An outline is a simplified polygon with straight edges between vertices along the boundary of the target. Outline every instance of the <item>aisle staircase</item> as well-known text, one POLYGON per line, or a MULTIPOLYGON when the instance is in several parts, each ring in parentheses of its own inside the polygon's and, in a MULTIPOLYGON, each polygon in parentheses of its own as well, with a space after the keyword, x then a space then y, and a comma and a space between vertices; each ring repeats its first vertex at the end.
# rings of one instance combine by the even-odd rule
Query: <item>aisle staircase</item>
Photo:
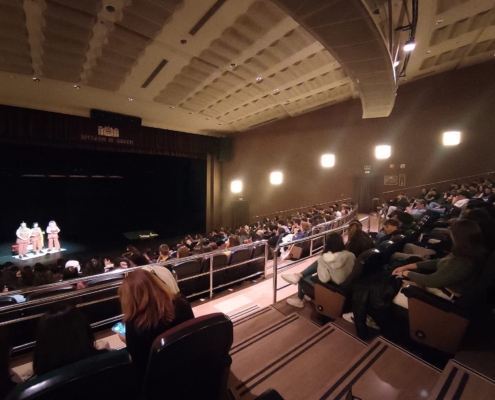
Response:
POLYGON ((232 364, 229 382, 229 394, 232 399, 243 400, 254 399, 270 387, 276 389, 285 400, 336 399, 352 399, 351 395, 363 400, 414 399, 473 399, 482 400, 495 398, 495 383, 454 361, 450 361, 443 372, 380 336, 366 344, 334 322, 320 323, 312 318, 305 309, 285 308, 283 301, 274 305, 234 318, 234 343, 231 350, 232 364))

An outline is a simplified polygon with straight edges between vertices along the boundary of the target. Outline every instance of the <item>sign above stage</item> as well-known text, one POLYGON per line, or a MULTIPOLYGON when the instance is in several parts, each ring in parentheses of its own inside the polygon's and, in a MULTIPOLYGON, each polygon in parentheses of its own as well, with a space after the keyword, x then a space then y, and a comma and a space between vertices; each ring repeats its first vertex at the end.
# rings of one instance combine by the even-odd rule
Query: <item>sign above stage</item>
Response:
POLYGON ((119 121, 113 122, 104 122, 89 118, 10 106, 0 105, 0 143, 27 144, 31 146, 51 146, 122 152, 143 153, 205 159, 207 154, 218 155, 221 142, 220 138, 128 124, 119 121))
POLYGON ((120 138, 120 129, 108 126, 97 126, 97 135, 83 134, 80 135, 80 139, 84 141, 90 141, 102 143, 116 144, 134 146, 134 140, 130 139, 126 139, 120 138))

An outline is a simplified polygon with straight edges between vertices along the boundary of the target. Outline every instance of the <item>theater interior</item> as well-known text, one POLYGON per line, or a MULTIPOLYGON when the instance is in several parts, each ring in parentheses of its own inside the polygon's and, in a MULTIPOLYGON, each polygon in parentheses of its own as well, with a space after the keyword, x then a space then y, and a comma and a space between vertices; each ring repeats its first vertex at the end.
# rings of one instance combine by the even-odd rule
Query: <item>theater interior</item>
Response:
MULTIPOLYGON (((441 285, 452 296, 448 301, 415 284, 393 274, 394 255, 413 242, 451 259, 458 255, 451 228, 474 208, 463 205, 460 215, 446 218, 441 204, 417 218, 414 232, 357 255, 351 285, 300 280, 306 298, 299 309, 286 302, 299 291, 281 275, 298 274, 323 257, 335 231, 347 242, 353 219, 374 237, 387 221, 387 209, 399 195, 410 198, 415 209, 422 188, 450 194, 453 184, 479 182, 482 191, 492 189, 495 176, 495 0, 0 0, 0 184, 3 189, 0 243, 0 399, 108 399, 495 399, 495 258, 495 244, 483 239, 484 259, 474 266, 479 270, 462 296, 441 285), (119 257, 127 245, 154 252, 164 243, 175 250, 187 234, 213 238, 212 232, 269 230, 301 218, 313 221, 308 235, 292 245, 259 237, 230 248, 209 249, 210 255, 189 251, 183 259, 149 260, 151 266, 171 273, 182 298, 188 300, 196 318, 170 329, 154 340, 144 377, 137 380, 133 359, 112 326, 124 320, 119 288, 143 263, 112 274, 80 275, 38 286, 9 287, 6 270, 18 271, 35 264, 51 265, 59 259, 95 259, 95 254, 119 257), (50 308, 62 304, 74 305, 89 322, 98 348, 110 351, 71 363, 45 374, 34 374, 38 322, 50 308), (22 255, 15 232, 21 222, 39 222, 42 229, 53 219, 60 228, 61 252, 22 255), (385 274, 397 291, 378 310, 369 305, 379 278, 385 274), (357 321, 357 289, 369 296, 363 324, 357 321), (393 322, 366 327, 366 317, 388 314, 393 322), (399 290, 408 300, 408 309, 391 302, 399 290), (335 203, 346 212, 320 220, 335 203), (3 383, 6 372, 17 377, 15 389, 3 383), (375 271, 373 279, 360 270, 375 271), (354 311, 351 322, 342 316, 354 311)), ((486 210, 487 220, 479 222, 482 234, 494 216, 486 210)), ((493 209, 493 201, 479 195, 493 209)))

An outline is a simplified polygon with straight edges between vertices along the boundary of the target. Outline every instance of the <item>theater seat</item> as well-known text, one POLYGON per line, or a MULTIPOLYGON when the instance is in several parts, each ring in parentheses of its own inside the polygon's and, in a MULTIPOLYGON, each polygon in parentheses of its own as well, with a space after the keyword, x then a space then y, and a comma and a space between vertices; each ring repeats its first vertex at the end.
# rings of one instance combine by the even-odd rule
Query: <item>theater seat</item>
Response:
POLYGON ((87 284, 87 287, 92 287, 106 284, 119 281, 124 279, 124 274, 112 274, 109 276, 105 276, 90 280, 87 284))
MULTIPOLYGON (((252 250, 248 248, 243 248, 241 249, 233 250, 230 254, 228 260, 228 266, 233 265, 241 262, 251 260, 252 250)), ((233 268, 231 268, 226 270, 226 282, 230 282, 241 279, 247 276, 248 272, 247 274, 249 263, 246 263, 233 268)))
MULTIPOLYGON (((247 272, 247 276, 256 274, 263 275, 265 272, 265 258, 256 260, 249 263, 247 272)), ((254 259, 265 255, 265 251, 266 243, 262 242, 255 245, 253 251, 252 258, 254 259)))
MULTIPOLYGON (((226 267, 228 262, 227 256, 224 254, 218 254, 213 257, 213 271, 226 267)), ((224 269, 223 271, 213 273, 213 287, 224 284, 226 281, 226 274, 224 269)), ((199 283, 199 287, 198 291, 203 291, 209 289, 210 285, 210 278, 209 274, 204 276, 200 277, 199 283)), ((201 265, 201 272, 206 273, 210 271, 210 256, 203 258, 201 265)))
POLYGON ((316 311, 321 314, 333 319, 337 319, 342 315, 347 296, 353 282, 359 279, 369 260, 380 252, 375 249, 369 249, 359 255, 355 262, 352 272, 340 286, 332 282, 327 283, 323 283, 316 278, 314 281, 314 298, 316 311))
POLYGON ((9 306, 15 304, 17 304, 17 302, 15 298, 10 296, 5 296, 7 297, 0 297, 0 308, 3 307, 9 306))
POLYGON ((411 338, 418 342, 450 354, 455 354, 463 338, 469 324, 468 316, 461 310, 456 307, 449 301, 426 291, 426 290, 415 286, 409 285, 402 289, 402 293, 408 298, 408 313, 410 333, 411 338))
POLYGON ((26 301, 36 300, 39 299, 53 296, 65 294, 74 291, 75 289, 73 286, 69 285, 67 286, 59 287, 55 287, 47 289, 43 289, 29 294, 26 299, 26 301))
POLYGON ((439 297, 421 288, 411 285, 404 287, 401 292, 408 298, 408 308, 410 335, 413 340, 453 355, 458 349, 471 320, 481 320, 492 312, 491 308, 487 303, 489 286, 493 284, 495 277, 495 251, 483 267, 477 279, 455 303, 439 297))
POLYGON ((170 330, 155 339, 151 351, 143 386, 142 399, 151 400, 175 400, 220 399, 225 393, 231 361, 229 353, 233 340, 233 324, 227 316, 221 313, 213 313, 185 322, 170 330))
MULTIPOLYGON (((177 275, 177 280, 188 278, 195 276, 201 273, 201 266, 198 260, 190 260, 180 263, 176 264, 172 267, 174 271, 177 275)), ((186 296, 190 296, 198 291, 198 287, 199 277, 188 279, 177 283, 179 287, 181 293, 186 296)))
POLYGON ((6 399, 11 400, 77 400, 100 399, 111 400, 138 399, 138 389, 134 377, 134 372, 129 354, 124 350, 109 352, 82 360, 51 372, 31 379, 19 385, 6 399))

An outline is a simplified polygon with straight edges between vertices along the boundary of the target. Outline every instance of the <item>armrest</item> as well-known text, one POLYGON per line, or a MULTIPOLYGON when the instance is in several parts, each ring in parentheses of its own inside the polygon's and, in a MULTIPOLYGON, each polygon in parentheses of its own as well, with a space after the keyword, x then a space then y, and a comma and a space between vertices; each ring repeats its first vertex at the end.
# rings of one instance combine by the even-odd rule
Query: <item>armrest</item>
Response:
POLYGON ((449 301, 427 291, 419 287, 412 285, 408 285, 402 288, 402 292, 406 297, 411 298, 415 298, 423 302, 441 310, 448 313, 451 312, 456 314, 462 317, 467 318, 466 313, 462 310, 455 306, 455 304, 449 301))
POLYGON ((345 290, 343 290, 341 286, 336 284, 333 282, 324 283, 319 280, 317 275, 314 275, 311 279, 311 280, 315 285, 318 284, 333 292, 335 292, 344 296, 347 294, 345 290))

